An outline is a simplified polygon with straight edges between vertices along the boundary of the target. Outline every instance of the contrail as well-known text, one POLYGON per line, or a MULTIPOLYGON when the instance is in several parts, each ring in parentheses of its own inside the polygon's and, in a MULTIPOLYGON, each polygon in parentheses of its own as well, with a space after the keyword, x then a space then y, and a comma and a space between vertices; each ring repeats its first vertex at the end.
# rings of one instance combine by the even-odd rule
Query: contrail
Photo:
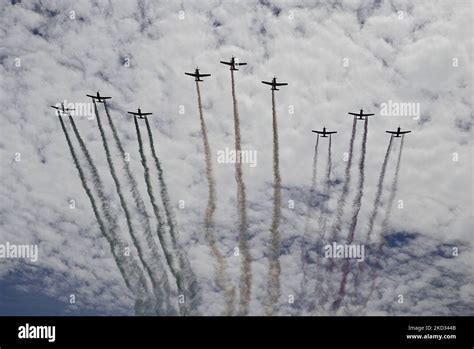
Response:
POLYGON ((272 105, 273 127, 273 164, 274 186, 273 211, 271 230, 271 246, 269 254, 270 263, 269 267, 268 284, 268 300, 269 304, 266 307, 266 311, 267 315, 273 315, 277 303, 278 303, 280 296, 280 278, 281 268, 279 260, 280 239, 279 226, 281 218, 281 178, 279 168, 279 145, 278 132, 277 117, 275 103, 275 91, 272 89, 272 105))
POLYGON ((248 309, 251 296, 252 271, 251 268, 251 255, 248 247, 247 234, 247 218, 246 195, 245 184, 243 180, 243 176, 241 160, 241 145, 240 124, 240 120, 238 111, 233 70, 231 70, 231 80, 233 104, 235 144, 236 155, 235 172, 236 170, 235 176, 237 184, 237 193, 239 224, 239 250, 242 255, 241 278, 239 287, 240 289, 240 313, 244 315, 248 314, 248 309))
MULTIPOLYGON (((362 142, 362 146, 360 158, 359 163, 359 175, 358 190, 354 199, 353 204, 354 209, 351 222, 350 230, 347 238, 346 245, 352 244, 354 237, 358 219, 358 215, 360 211, 363 194, 363 189, 365 178, 364 170, 365 164, 366 148, 367 144, 368 124, 368 117, 366 117, 364 124, 364 132, 362 142)), ((339 289, 337 298, 336 299, 331 306, 332 310, 337 310, 339 307, 344 297, 345 293, 345 288, 350 267, 349 259, 345 259, 341 270, 343 274, 339 289)))
POLYGON ((371 235, 376 217, 378 213, 383 187, 383 183, 385 176, 386 169, 390 154, 392 144, 393 136, 391 136, 389 142, 385 155, 378 181, 377 190, 373 208, 368 224, 367 241, 370 241, 371 235))
POLYGON ((113 230, 109 231, 106 227, 101 217, 91 190, 88 185, 83 171, 81 167, 72 143, 64 123, 61 116, 58 113, 58 117, 70 151, 74 163, 77 170, 83 187, 90 202, 101 232, 108 242, 115 262, 116 263, 128 289, 137 297, 135 307, 137 314, 143 314, 147 311, 144 290, 146 294, 147 286, 145 278, 139 267, 134 259, 125 258, 123 252, 125 250, 125 246, 121 240, 114 234, 113 230))
POLYGON ((342 218, 344 211, 344 206, 349 192, 349 188, 351 177, 350 169, 351 167, 353 155, 353 149, 356 133, 357 118, 354 116, 351 135, 349 147, 349 151, 347 164, 345 170, 345 179, 342 190, 341 195, 338 202, 336 210, 336 216, 335 221, 333 225, 331 238, 333 241, 337 241, 339 232, 341 228, 341 224, 342 218))
MULTIPOLYGON (((152 235, 147 213, 143 200, 138 190, 136 181, 132 174, 128 163, 125 159, 123 148, 112 120, 110 116, 106 102, 104 102, 106 113, 116 145, 120 152, 123 162, 123 166, 129 183, 129 187, 135 202, 137 210, 140 215, 139 219, 144 230, 146 245, 145 247, 139 238, 134 238, 140 259, 148 273, 153 285, 153 289, 159 305, 158 309, 160 313, 172 315, 176 313, 176 309, 169 301, 169 297, 171 293, 168 277, 161 261, 160 253, 152 235), (144 252, 148 248, 152 254, 148 259, 144 252)), ((107 160, 119 197, 122 196, 121 186, 117 176, 108 144, 95 101, 94 102, 94 108, 98 126, 101 136, 107 160)))
POLYGON ((317 176, 317 163, 318 153, 319 137, 319 133, 317 136, 316 143, 314 149, 313 161, 312 168, 312 174, 310 192, 307 208, 305 224, 303 236, 301 240, 301 247, 300 245, 301 253, 301 261, 303 276, 301 287, 302 294, 301 298, 304 299, 306 298, 306 288, 307 280, 306 255, 306 247, 309 230, 310 216, 311 211, 315 193, 317 176))
POLYGON ((171 239, 172 247, 177 256, 177 260, 178 264, 176 266, 174 257, 170 266, 172 272, 175 277, 182 296, 184 296, 184 303, 181 304, 182 315, 197 315, 197 308, 201 300, 201 291, 195 274, 192 269, 189 261, 179 241, 178 232, 174 218, 166 183, 165 183, 163 170, 155 149, 152 132, 148 119, 145 116, 145 120, 151 152, 157 169, 160 186, 160 193, 165 213, 171 239))
POLYGON ((199 115, 205 156, 207 183, 208 181, 208 199, 205 217, 206 237, 212 253, 217 262, 216 284, 220 289, 224 290, 226 298, 226 308, 225 315, 233 315, 235 305, 235 288, 230 286, 227 274, 227 264, 217 245, 214 233, 214 213, 216 209, 216 188, 212 165, 211 153, 206 124, 203 115, 200 90, 198 81, 196 81, 199 115))

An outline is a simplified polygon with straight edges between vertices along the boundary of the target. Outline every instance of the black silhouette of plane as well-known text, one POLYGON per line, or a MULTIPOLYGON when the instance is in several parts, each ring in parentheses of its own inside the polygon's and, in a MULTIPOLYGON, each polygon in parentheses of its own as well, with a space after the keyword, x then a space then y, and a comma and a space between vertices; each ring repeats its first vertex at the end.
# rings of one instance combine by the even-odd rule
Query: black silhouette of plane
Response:
POLYGON ((329 135, 337 133, 337 131, 326 131, 326 126, 325 128, 324 126, 322 131, 313 130, 311 131, 318 134, 319 135, 323 135, 320 137, 327 137, 327 135, 329 135))
POLYGON ((262 82, 262 83, 273 86, 272 87, 271 90, 275 90, 277 91, 280 90, 276 87, 280 86, 284 86, 289 84, 287 83, 277 83, 276 80, 278 78, 274 77, 273 78, 271 82, 263 81, 262 82))
POLYGON ((138 117, 138 118, 143 119, 148 115, 152 115, 152 113, 142 113, 140 107, 138 108, 138 112, 131 112, 129 111, 128 113, 138 117))
POLYGON ((98 90, 96 95, 91 95, 87 94, 86 96, 90 97, 95 100, 96 100, 100 103, 103 103, 105 100, 110 99, 111 99, 111 97, 107 97, 101 96, 100 95, 98 90))
POLYGON ((189 73, 185 72, 185 74, 191 76, 195 77, 195 81, 204 81, 199 78, 203 77, 208 77, 212 75, 210 74, 203 74, 199 73, 199 67, 195 68, 195 73, 189 73))
POLYGON ((386 133, 392 134, 393 137, 399 137, 404 134, 406 134, 412 132, 408 130, 406 131, 401 131, 401 129, 399 126, 396 131, 386 131, 386 133))
POLYGON ((363 108, 362 110, 361 108, 359 113, 353 113, 349 112, 348 114, 352 115, 357 116, 358 119, 361 120, 365 120, 366 117, 374 115, 375 114, 364 114, 363 112, 363 108))
POLYGON ((61 103, 61 107, 54 106, 50 106, 53 108, 59 111, 58 112, 58 113, 65 114, 70 114, 69 112, 76 109, 72 108, 65 108, 64 103, 61 103))
POLYGON ((236 62, 236 60, 234 56, 232 56, 230 60, 230 62, 222 61, 220 61, 220 63, 228 65, 230 65, 230 70, 237 71, 239 70, 235 67, 237 66, 240 66, 247 65, 247 63, 240 63, 236 62))

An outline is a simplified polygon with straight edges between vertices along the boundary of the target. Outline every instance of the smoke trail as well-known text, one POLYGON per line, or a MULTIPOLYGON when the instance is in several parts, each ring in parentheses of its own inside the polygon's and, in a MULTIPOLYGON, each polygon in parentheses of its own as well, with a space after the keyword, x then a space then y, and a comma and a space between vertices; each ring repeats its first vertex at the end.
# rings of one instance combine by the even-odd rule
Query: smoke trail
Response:
POLYGON ((334 222, 332 230, 332 240, 337 241, 338 237, 338 233, 341 228, 341 223, 344 210, 344 206, 349 192, 349 188, 351 177, 350 169, 351 167, 353 155, 353 149, 356 133, 357 118, 354 115, 350 142, 349 147, 349 151, 347 164, 345 170, 345 180, 339 200, 337 205, 335 222, 334 222))
POLYGON ((398 182, 399 172, 404 142, 404 135, 402 135, 402 139, 400 144, 396 167, 394 175, 391 186, 390 193, 387 203, 387 207, 383 221, 381 227, 381 240, 378 247, 376 254, 376 259, 375 266, 372 270, 369 280, 373 280, 369 290, 368 295, 365 299, 363 306, 365 306, 373 293, 375 289, 376 280, 377 276, 377 267, 381 268, 380 264, 380 260, 384 243, 384 236, 388 226, 390 219, 391 214, 391 210, 393 206, 396 194, 398 187, 398 182))
POLYGON ((377 190, 373 209, 371 215, 369 219, 368 226, 367 241, 370 241, 371 235, 376 217, 377 216, 381 198, 386 169, 390 154, 392 144, 393 136, 391 136, 389 142, 385 155, 378 181, 377 190))
POLYGON ((329 135, 328 152, 328 157, 326 171, 325 190, 324 188, 325 197, 320 214, 319 224, 321 237, 324 240, 325 236, 327 217, 327 213, 330 189, 330 179, 332 167, 331 146, 332 140, 331 135, 329 135))
MULTIPOLYGON (((137 184, 129 168, 128 163, 123 155, 123 163, 129 184, 130 190, 135 201, 136 207, 140 215, 139 219, 143 227, 147 246, 144 246, 140 239, 132 234, 133 241, 136 245, 139 257, 147 272, 151 280, 158 305, 158 311, 162 314, 175 314, 176 311, 169 301, 169 297, 171 293, 168 277, 162 263, 158 248, 153 238, 145 206, 137 187, 137 184), (152 254, 148 259, 144 251, 148 248, 152 254)), ((97 122, 110 171, 116 187, 116 189, 122 204, 125 203, 121 189, 121 186, 115 171, 115 167, 112 158, 109 147, 95 101, 94 102, 94 108, 96 115, 97 122)), ((107 117, 111 126, 115 141, 119 149, 121 154, 124 154, 120 140, 109 114, 106 102, 103 102, 106 110, 107 117)))
MULTIPOLYGON (((109 200, 105 194, 103 185, 100 176, 92 158, 76 126, 74 119, 69 114, 69 119, 73 129, 75 135, 77 139, 81 149, 85 157, 92 175, 93 183, 95 188, 97 192, 101 203, 102 209, 108 222, 111 231, 115 231, 118 227, 117 221, 117 217, 113 216, 110 209, 109 200)), ((127 218, 127 222, 130 233, 133 239, 133 229, 130 223, 129 213, 122 196, 120 191, 119 193, 120 200, 125 213, 127 218)), ((141 274, 141 279, 144 285, 146 291, 148 291, 146 280, 141 269, 134 271, 141 274)))
POLYGON ((146 311, 145 295, 142 291, 146 291, 146 282, 140 268, 136 264, 135 260, 124 258, 125 245, 117 237, 113 232, 113 230, 109 231, 105 226, 100 214, 91 190, 88 185, 83 171, 81 167, 72 143, 62 118, 58 112, 58 117, 70 151, 75 166, 77 170, 83 187, 88 197, 96 219, 98 223, 101 232, 108 242, 115 262, 125 282, 128 289, 137 297, 135 307, 137 314, 144 314, 144 310, 146 311), (132 271, 138 271, 135 273, 132 271))
POLYGON ((275 306, 278 302, 280 295, 280 275, 281 269, 279 259, 280 240, 279 225, 281 218, 281 178, 279 168, 279 148, 278 129, 275 102, 275 91, 272 89, 272 104, 273 126, 273 164, 274 186, 273 213, 271 229, 271 246, 269 254, 270 263, 269 267, 268 284, 268 293, 269 303, 266 307, 266 311, 267 315, 272 315, 276 309, 275 306))
POLYGON ((163 169, 156 153, 151 129, 147 117, 145 120, 151 152, 157 169, 160 186, 160 193, 164 208, 173 250, 177 254, 178 265, 176 264, 174 257, 171 261, 170 268, 175 277, 182 296, 184 296, 185 303, 181 304, 181 308, 183 315, 197 315, 197 308, 201 300, 201 293, 196 276, 191 267, 188 259, 179 242, 178 233, 170 201, 166 184, 164 178, 163 169))
POLYGON ((213 229, 214 219, 213 219, 216 208, 216 193, 215 180, 213 172, 210 146, 208 138, 207 129, 203 115, 200 90, 198 81, 196 81, 199 115, 205 156, 207 183, 208 181, 208 199, 205 217, 206 237, 212 253, 217 262, 216 284, 220 289, 224 290, 226 297, 226 310, 225 315, 232 315, 234 311, 235 295, 235 288, 228 285, 227 269, 227 265, 225 260, 218 248, 213 229))
POLYGON ((301 247, 300 245, 301 253, 301 263, 302 267, 303 277, 301 285, 302 295, 301 299, 305 299, 306 288, 307 280, 307 276, 306 259, 307 259, 306 252, 306 245, 308 236, 310 217, 310 213, 311 211, 316 188, 317 170, 318 147, 319 143, 319 134, 318 134, 314 150, 312 169, 312 174, 310 192, 306 214, 306 218, 303 236, 301 242, 301 247))
POLYGON ((243 176, 241 160, 241 146, 240 121, 235 90, 234 71, 231 69, 231 81, 233 104, 234 126, 236 158, 235 169, 235 176, 237 184, 237 193, 239 224, 239 250, 242 254, 241 277, 239 288, 240 288, 240 313, 243 315, 247 315, 251 294, 252 272, 251 267, 251 257, 248 245, 246 228, 247 230, 247 218, 246 195, 245 184, 243 180, 243 176))
MULTIPOLYGON (((366 117, 364 124, 364 132, 362 141, 362 145, 361 154, 359 162, 359 177, 358 190, 353 202, 354 211, 353 212, 350 229, 346 244, 348 245, 352 243, 354 238, 356 226, 357 226, 358 215, 360 211, 363 194, 363 189, 365 178, 364 172, 366 151, 368 128, 368 117, 366 117)), ((334 311, 338 309, 344 297, 345 293, 345 288, 350 267, 349 259, 345 259, 341 270, 343 274, 339 289, 337 298, 333 303, 331 307, 334 311)))

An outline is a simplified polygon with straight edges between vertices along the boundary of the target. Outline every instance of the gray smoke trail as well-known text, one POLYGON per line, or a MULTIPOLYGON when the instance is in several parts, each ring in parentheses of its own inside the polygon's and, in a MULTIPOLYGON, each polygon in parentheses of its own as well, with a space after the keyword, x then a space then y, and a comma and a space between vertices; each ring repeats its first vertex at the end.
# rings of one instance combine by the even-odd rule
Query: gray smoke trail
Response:
POLYGON ((234 71, 231 69, 231 81, 233 104, 234 126, 236 158, 235 169, 235 175, 237 186, 238 216, 239 214, 239 250, 242 254, 241 277, 239 288, 240 288, 240 313, 244 315, 248 314, 248 309, 251 296, 252 271, 251 268, 251 255, 248 247, 247 234, 247 218, 246 195, 245 184, 243 180, 243 176, 241 160, 241 146, 240 121, 235 90, 234 71))
POLYGON ((235 305, 235 288, 230 286, 227 274, 227 264, 217 245, 213 229, 214 221, 214 213, 216 209, 216 191, 215 180, 213 172, 210 146, 208 138, 207 129, 203 115, 200 90, 198 80, 196 82, 199 115, 205 156, 206 170, 206 174, 208 185, 208 199, 205 217, 206 238, 210 247, 212 255, 213 255, 217 262, 216 282, 217 286, 225 292, 226 300, 226 308, 225 315, 229 316, 233 314, 235 305))
POLYGON ((338 238, 338 232, 340 231, 342 218, 344 211, 344 206, 349 192, 349 188, 351 177, 350 169, 351 167, 353 155, 353 149, 356 133, 357 118, 354 115, 350 142, 349 147, 349 151, 347 164, 345 170, 345 179, 342 190, 340 198, 339 198, 336 210, 336 216, 335 221, 333 225, 331 239, 336 242, 338 238))
POLYGON ((318 134, 314 150, 312 169, 312 174, 310 192, 306 214, 305 226, 300 248, 301 250, 301 261, 303 276, 301 287, 302 294, 301 298, 304 299, 306 298, 306 285, 308 280, 306 264, 306 258, 307 260, 306 251, 306 247, 309 229, 310 215, 311 211, 316 188, 317 170, 318 147, 319 143, 319 134, 318 134))
MULTIPOLYGON (((145 206, 137 187, 137 184, 129 168, 128 162, 125 160, 123 148, 109 113, 106 102, 104 102, 106 112, 117 147, 122 155, 123 165, 129 184, 129 188, 135 201, 137 210, 140 215, 139 219, 144 230, 146 246, 144 246, 140 239, 135 237, 134 238, 139 257, 146 270, 151 280, 158 305, 158 312, 161 314, 167 314, 171 315, 176 313, 176 310, 169 300, 171 293, 168 277, 162 263, 158 248, 153 238, 145 206), (146 249, 151 252, 151 258, 147 258, 146 249)), ((97 122, 110 171, 114 181, 119 197, 122 195, 121 186, 115 171, 115 168, 102 124, 95 101, 94 102, 94 108, 96 115, 97 122)))
MULTIPOLYGON (((354 199, 353 204, 354 209, 351 222, 350 230, 348 235, 346 244, 348 245, 352 243, 354 238, 356 226, 357 226, 358 215, 360 211, 363 194, 363 189, 365 178, 364 170, 365 164, 366 148, 367 144, 368 124, 368 117, 366 117, 364 124, 364 132, 362 142, 362 146, 360 158, 359 163, 359 177, 358 190, 354 199)), ((342 278, 336 300, 333 303, 331 307, 333 311, 336 311, 339 307, 344 297, 345 293, 345 288, 350 267, 349 259, 345 259, 345 260, 341 269, 342 273, 342 278)))
POLYGON ((163 170, 155 149, 151 128, 147 118, 145 116, 145 120, 151 152, 157 169, 160 186, 160 193, 165 213, 171 239, 172 247, 177 256, 177 265, 174 257, 171 261, 170 268, 177 281, 178 287, 185 301, 184 303, 180 303, 181 309, 183 315, 197 315, 197 308, 201 300, 201 291, 195 274, 192 269, 189 261, 179 241, 178 232, 174 218, 166 183, 165 183, 163 170))
POLYGON ((390 195, 387 202, 387 207, 383 221, 381 227, 381 240, 378 247, 376 254, 376 259, 375 266, 372 270, 369 280, 373 280, 367 296, 363 305, 365 306, 373 293, 375 289, 375 285, 377 276, 377 266, 381 268, 379 260, 380 260, 384 243, 384 236, 388 226, 390 220, 391 212, 394 202, 398 187, 398 182, 399 172, 404 142, 404 135, 402 135, 402 139, 400 144, 396 167, 390 190, 390 195))
POLYGON ((143 273, 140 274, 141 269, 136 264, 135 260, 124 257, 123 251, 125 250, 125 246, 121 240, 114 234, 113 230, 108 230, 105 225, 101 217, 96 203, 91 190, 88 185, 83 171, 81 167, 72 143, 64 123, 61 116, 58 113, 58 117, 70 151, 75 166, 77 170, 83 187, 88 197, 96 219, 98 223, 101 232, 108 242, 115 262, 125 282, 128 289, 137 297, 136 301, 135 308, 137 314, 145 314, 147 310, 146 298, 144 290, 146 294, 146 282, 143 273), (132 271, 139 271, 135 273, 132 271))
POLYGON ((273 126, 273 164, 274 186, 273 211, 271 230, 271 246, 269 254, 269 270, 267 290, 268 294, 268 303, 266 307, 266 311, 267 315, 273 315, 276 309, 275 309, 280 297, 280 278, 281 268, 279 260, 280 240, 279 225, 281 218, 281 178, 279 168, 279 145, 278 132, 277 117, 275 103, 275 91, 272 89, 272 104, 273 126))
MULTIPOLYGON (((74 119, 69 114, 69 119, 73 129, 75 135, 88 164, 90 172, 91 172, 94 186, 96 190, 105 216, 112 232, 119 228, 118 225, 116 216, 112 215, 111 209, 109 204, 109 200, 105 194, 103 184, 97 169, 91 156, 76 126, 74 119)), ((119 197, 126 215, 128 227, 133 240, 133 230, 130 223, 129 215, 127 207, 124 203, 123 198, 120 191, 119 193, 119 197)), ((148 291, 148 286, 147 286, 145 277, 141 269, 134 271, 139 274, 144 286, 145 290, 148 291)))
POLYGON ((390 154, 392 144, 393 136, 391 136, 389 142, 384 159, 379 177, 374 205, 372 212, 370 216, 368 224, 367 241, 370 241, 371 235, 373 228, 375 220, 377 216, 381 198, 386 169, 390 154))
POLYGON ((328 152, 328 157, 326 171, 325 190, 324 188, 325 197, 324 201, 320 215, 319 223, 318 224, 321 230, 321 238, 324 240, 325 236, 327 217, 327 213, 330 190, 330 180, 332 167, 332 163, 331 150, 332 140, 331 135, 329 135, 328 152))

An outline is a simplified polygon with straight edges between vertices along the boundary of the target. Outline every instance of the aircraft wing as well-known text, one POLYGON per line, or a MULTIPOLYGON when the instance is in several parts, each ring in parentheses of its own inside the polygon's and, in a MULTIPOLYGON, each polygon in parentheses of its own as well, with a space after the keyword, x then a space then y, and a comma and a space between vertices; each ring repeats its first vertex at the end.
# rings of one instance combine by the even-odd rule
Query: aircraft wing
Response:
POLYGON ((311 131, 318 134, 322 134, 325 132, 321 131, 313 130, 311 131))
POLYGON ((96 97, 98 96, 91 95, 87 95, 89 94, 85 95, 94 99, 98 98, 96 97))
POLYGON ((361 114, 357 113, 348 112, 348 114, 355 116, 361 116, 359 115, 361 114))
POLYGON ((283 86, 288 85, 288 83, 275 83, 276 86, 283 86))
POLYGON ((262 83, 273 86, 273 83, 272 82, 262 81, 262 83))
POLYGON ((220 63, 228 65, 232 65, 230 62, 220 61, 220 63))
POLYGON ((247 65, 247 63, 236 63, 236 65, 243 66, 243 65, 247 65))
POLYGON ((60 108, 56 106, 50 106, 55 109, 60 110, 60 108))
POLYGON ((140 113, 141 116, 152 115, 152 113, 140 113))
POLYGON ((185 72, 185 75, 193 76, 194 77, 199 76, 197 74, 193 73, 189 73, 185 72))
MULTIPOLYGON (((372 116, 376 114, 374 114, 362 114, 362 116, 372 116)), ((360 115, 359 113, 358 115, 360 115)))
POLYGON ((326 134, 333 134, 337 133, 337 131, 327 131, 326 134))
POLYGON ((107 99, 111 99, 111 97, 102 97, 101 95, 100 99, 103 100, 107 99))
POLYGON ((387 129, 386 133, 395 134, 399 133, 398 132, 394 131, 388 131, 387 129))
POLYGON ((141 115, 137 112, 130 112, 130 111, 127 113, 134 115, 141 115))
POLYGON ((211 74, 199 74, 200 77, 207 77, 211 76, 211 74))
POLYGON ((400 131, 399 134, 404 134, 409 133, 412 131, 400 131))

